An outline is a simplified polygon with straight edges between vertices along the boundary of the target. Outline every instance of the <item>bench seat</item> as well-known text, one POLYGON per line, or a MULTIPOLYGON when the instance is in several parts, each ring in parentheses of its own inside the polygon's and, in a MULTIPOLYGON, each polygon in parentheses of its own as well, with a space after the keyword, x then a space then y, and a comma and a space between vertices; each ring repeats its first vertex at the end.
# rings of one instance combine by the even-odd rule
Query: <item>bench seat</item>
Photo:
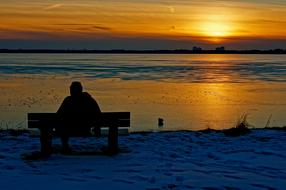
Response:
MULTIPOLYGON (((89 133, 80 134, 82 133, 74 134, 69 135, 72 136, 84 137, 89 136, 99 136, 101 128, 109 128, 108 135, 108 147, 109 151, 115 153, 118 149, 118 128, 130 128, 130 112, 102 112, 100 116, 97 120, 97 128, 90 127, 89 133)), ((39 129, 41 134, 41 152, 45 152, 47 146, 51 146, 46 144, 48 136, 51 132, 55 136, 55 130, 59 125, 58 115, 55 113, 28 113, 28 128, 32 129, 35 128, 39 129)), ((78 130, 80 130, 80 126, 79 128, 78 130)))

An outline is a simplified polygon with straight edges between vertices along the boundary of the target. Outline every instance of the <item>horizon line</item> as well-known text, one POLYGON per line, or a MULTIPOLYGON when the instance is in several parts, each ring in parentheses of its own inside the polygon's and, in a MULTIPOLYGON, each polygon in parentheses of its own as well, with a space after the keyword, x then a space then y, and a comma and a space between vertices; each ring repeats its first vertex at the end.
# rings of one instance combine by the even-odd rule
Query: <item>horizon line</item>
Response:
POLYGON ((263 50, 255 49, 235 50, 230 50, 224 49, 223 45, 222 47, 218 47, 217 49, 208 50, 200 49, 149 49, 141 50, 119 49, 84 49, 86 48, 80 49, 46 49, 42 48, 38 49, 21 49, 23 48, 14 49, 0 48, 0 53, 96 53, 104 53, 108 54, 109 53, 126 54, 130 53, 147 54, 155 53, 156 54, 286 54, 286 49, 273 49, 263 50))

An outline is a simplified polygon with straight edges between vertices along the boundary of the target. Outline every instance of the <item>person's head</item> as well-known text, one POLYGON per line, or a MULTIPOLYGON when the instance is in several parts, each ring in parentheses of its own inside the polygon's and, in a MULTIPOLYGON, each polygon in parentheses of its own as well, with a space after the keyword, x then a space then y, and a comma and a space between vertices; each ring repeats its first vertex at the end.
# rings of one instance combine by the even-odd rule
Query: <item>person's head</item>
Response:
POLYGON ((80 96, 82 94, 83 90, 83 88, 80 82, 76 81, 72 82, 72 83, 70 87, 70 92, 71 96, 76 97, 76 96, 80 96))

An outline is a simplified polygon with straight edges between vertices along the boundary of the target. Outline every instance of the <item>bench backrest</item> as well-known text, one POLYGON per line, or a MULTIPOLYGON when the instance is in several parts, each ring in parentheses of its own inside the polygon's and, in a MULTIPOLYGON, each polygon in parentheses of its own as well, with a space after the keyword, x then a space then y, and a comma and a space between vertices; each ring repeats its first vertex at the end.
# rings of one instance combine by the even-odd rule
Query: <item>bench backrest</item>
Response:
MULTIPOLYGON (((130 127, 130 112, 102 112, 100 118, 100 127, 110 127, 114 126, 119 127, 130 127)), ((32 128, 49 127, 54 127, 58 125, 58 115, 55 113, 28 113, 28 128, 32 128)))

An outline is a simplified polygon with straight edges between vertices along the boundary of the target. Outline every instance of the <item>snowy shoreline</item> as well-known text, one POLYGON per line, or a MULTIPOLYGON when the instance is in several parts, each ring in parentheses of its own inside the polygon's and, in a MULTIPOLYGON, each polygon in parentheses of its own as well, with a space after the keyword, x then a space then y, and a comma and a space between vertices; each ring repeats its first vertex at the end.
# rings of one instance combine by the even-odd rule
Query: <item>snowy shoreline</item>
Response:
MULTIPOLYGON (((54 154, 48 159, 36 161, 26 161, 21 159, 21 154, 39 150, 39 138, 31 137, 29 133, 14 135, 0 133, 0 173, 1 189, 61 189, 66 188, 70 190, 77 189, 152 189, 284 189, 286 185, 286 130, 253 129, 251 133, 237 137, 227 137, 220 131, 211 130, 194 132, 190 131, 156 132, 133 133, 127 136, 119 136, 119 143, 122 152, 114 156, 101 156, 97 155, 81 156, 69 156, 58 154, 54 154)), ((106 137, 101 138, 71 138, 72 149, 79 152, 86 151, 98 152, 107 142, 106 137)), ((60 142, 57 137, 52 143, 55 148, 60 147, 60 142)))

